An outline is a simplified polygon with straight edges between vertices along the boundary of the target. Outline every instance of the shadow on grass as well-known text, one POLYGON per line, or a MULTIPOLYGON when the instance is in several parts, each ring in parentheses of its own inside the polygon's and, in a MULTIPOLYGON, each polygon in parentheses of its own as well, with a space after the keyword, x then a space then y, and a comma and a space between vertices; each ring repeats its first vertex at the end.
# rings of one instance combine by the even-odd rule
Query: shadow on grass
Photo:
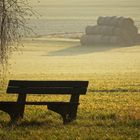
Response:
MULTIPOLYGON (((118 48, 123 48, 123 46, 109 46, 111 45, 105 46, 98 46, 100 45, 92 46, 84 46, 78 45, 80 46, 74 46, 60 50, 54 51, 48 53, 47 56, 74 56, 84 54, 86 54, 98 52, 102 52, 118 48)), ((132 47, 130 46, 125 46, 128 47, 132 47)))
POLYGON ((89 92, 112 92, 110 93, 117 92, 140 92, 140 90, 138 89, 121 89, 117 88, 119 89, 114 89, 106 90, 108 89, 99 90, 93 89, 89 89, 89 92))
POLYGON ((11 123, 7 121, 4 121, 0 120, 0 127, 7 128, 7 127, 10 128, 23 127, 23 128, 34 127, 36 128, 37 126, 37 128, 40 127, 46 126, 49 127, 53 127, 54 123, 51 121, 50 120, 46 121, 47 120, 42 121, 34 120, 30 121, 24 120, 23 122, 23 120, 19 122, 15 123, 11 123))
POLYGON ((110 116, 103 115, 95 116, 92 117, 92 120, 88 120, 84 122, 82 119, 81 123, 79 120, 78 122, 76 121, 70 123, 66 125, 63 125, 63 123, 59 123, 47 121, 46 120, 42 121, 32 120, 34 121, 25 121, 15 124, 11 124, 7 122, 3 121, 0 120, 0 128, 12 129, 21 128, 45 128, 45 130, 48 129, 56 128, 59 129, 71 126, 76 127, 94 127, 113 127, 111 128, 118 127, 127 127, 136 128, 140 128, 140 120, 131 120, 133 119, 127 120, 127 119, 122 120, 118 120, 114 114, 110 116))
POLYGON ((23 127, 35 127, 38 126, 36 127, 44 126, 48 126, 54 123, 50 120, 46 120, 42 121, 33 120, 31 121, 24 121, 18 124, 18 126, 23 127))

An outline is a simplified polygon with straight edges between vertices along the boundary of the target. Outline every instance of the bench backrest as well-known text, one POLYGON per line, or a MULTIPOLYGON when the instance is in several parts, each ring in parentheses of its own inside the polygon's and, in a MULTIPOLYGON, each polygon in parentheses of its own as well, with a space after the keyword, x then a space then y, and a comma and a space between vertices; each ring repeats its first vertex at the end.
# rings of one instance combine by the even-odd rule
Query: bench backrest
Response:
POLYGON ((14 94, 20 94, 24 93, 31 94, 71 94, 75 93, 80 94, 86 94, 88 83, 88 81, 31 81, 15 80, 10 80, 8 85, 7 92, 7 93, 14 94))

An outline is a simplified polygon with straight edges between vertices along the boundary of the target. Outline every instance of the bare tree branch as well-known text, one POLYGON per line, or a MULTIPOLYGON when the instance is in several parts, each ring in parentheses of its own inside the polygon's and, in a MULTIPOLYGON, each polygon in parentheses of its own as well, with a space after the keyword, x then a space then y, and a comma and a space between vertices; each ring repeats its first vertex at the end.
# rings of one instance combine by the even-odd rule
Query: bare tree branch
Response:
POLYGON ((1 77, 3 75, 4 77, 4 74, 7 70, 8 62, 10 56, 13 51, 13 50, 18 49, 19 44, 21 41, 22 37, 26 35, 27 34, 32 32, 32 29, 30 28, 26 25, 27 21, 27 17, 30 17, 36 14, 28 4, 28 1, 26 0, 0 0, 0 73, 1 77))

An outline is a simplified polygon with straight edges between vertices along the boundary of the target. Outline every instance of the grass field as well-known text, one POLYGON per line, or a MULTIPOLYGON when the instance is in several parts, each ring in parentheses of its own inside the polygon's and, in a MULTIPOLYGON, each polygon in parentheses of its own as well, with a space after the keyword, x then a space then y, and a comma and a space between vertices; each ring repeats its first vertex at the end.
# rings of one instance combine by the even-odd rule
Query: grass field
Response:
MULTIPOLYGON (((22 50, 22 52, 14 52, 13 56, 10 61, 11 65, 10 67, 11 71, 7 79, 22 79, 45 80, 89 80, 90 84, 89 85, 87 94, 80 97, 80 105, 78 109, 77 120, 67 125, 63 125, 61 117, 56 113, 47 110, 47 107, 41 106, 38 107, 34 106, 27 106, 25 112, 25 116, 23 120, 16 125, 8 125, 9 117, 6 113, 0 111, 0 140, 140 140, 140 46, 124 47, 119 47, 111 48, 113 47, 85 46, 81 46, 77 40, 49 39, 35 39, 26 41, 25 46, 22 50)), ((69 100, 68 96, 64 97, 50 96, 34 96, 30 95, 27 100, 45 100, 69 100)), ((16 100, 16 95, 13 96, 4 94, 5 92, 5 88, 0 88, 0 100, 4 101, 7 100, 16 100)), ((5 86, 6 88, 7 82, 5 86)))

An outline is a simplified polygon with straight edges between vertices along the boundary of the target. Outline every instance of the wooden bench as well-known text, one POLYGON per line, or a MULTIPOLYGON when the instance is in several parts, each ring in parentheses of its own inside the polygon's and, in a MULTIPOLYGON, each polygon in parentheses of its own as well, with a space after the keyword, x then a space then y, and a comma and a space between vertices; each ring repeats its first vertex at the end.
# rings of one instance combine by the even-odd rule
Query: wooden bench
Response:
POLYGON ((8 113, 11 119, 11 122, 16 122, 24 116, 24 111, 25 105, 47 105, 48 109, 60 114, 61 115, 63 119, 63 123, 65 124, 72 121, 76 119, 78 104, 79 106, 79 96, 82 95, 86 94, 87 89, 88 85, 88 81, 32 81, 14 80, 10 80, 8 85, 7 92, 7 93, 12 94, 18 94, 18 96, 17 101, 13 102, 14 101, 4 101, 0 102, 0 110, 4 111, 4 112, 8 113), (59 95, 57 94, 63 95, 67 95, 67 94, 71 95, 70 97, 70 101, 68 102, 36 102, 26 101, 27 94, 44 94, 44 95, 48 94, 59 95))

